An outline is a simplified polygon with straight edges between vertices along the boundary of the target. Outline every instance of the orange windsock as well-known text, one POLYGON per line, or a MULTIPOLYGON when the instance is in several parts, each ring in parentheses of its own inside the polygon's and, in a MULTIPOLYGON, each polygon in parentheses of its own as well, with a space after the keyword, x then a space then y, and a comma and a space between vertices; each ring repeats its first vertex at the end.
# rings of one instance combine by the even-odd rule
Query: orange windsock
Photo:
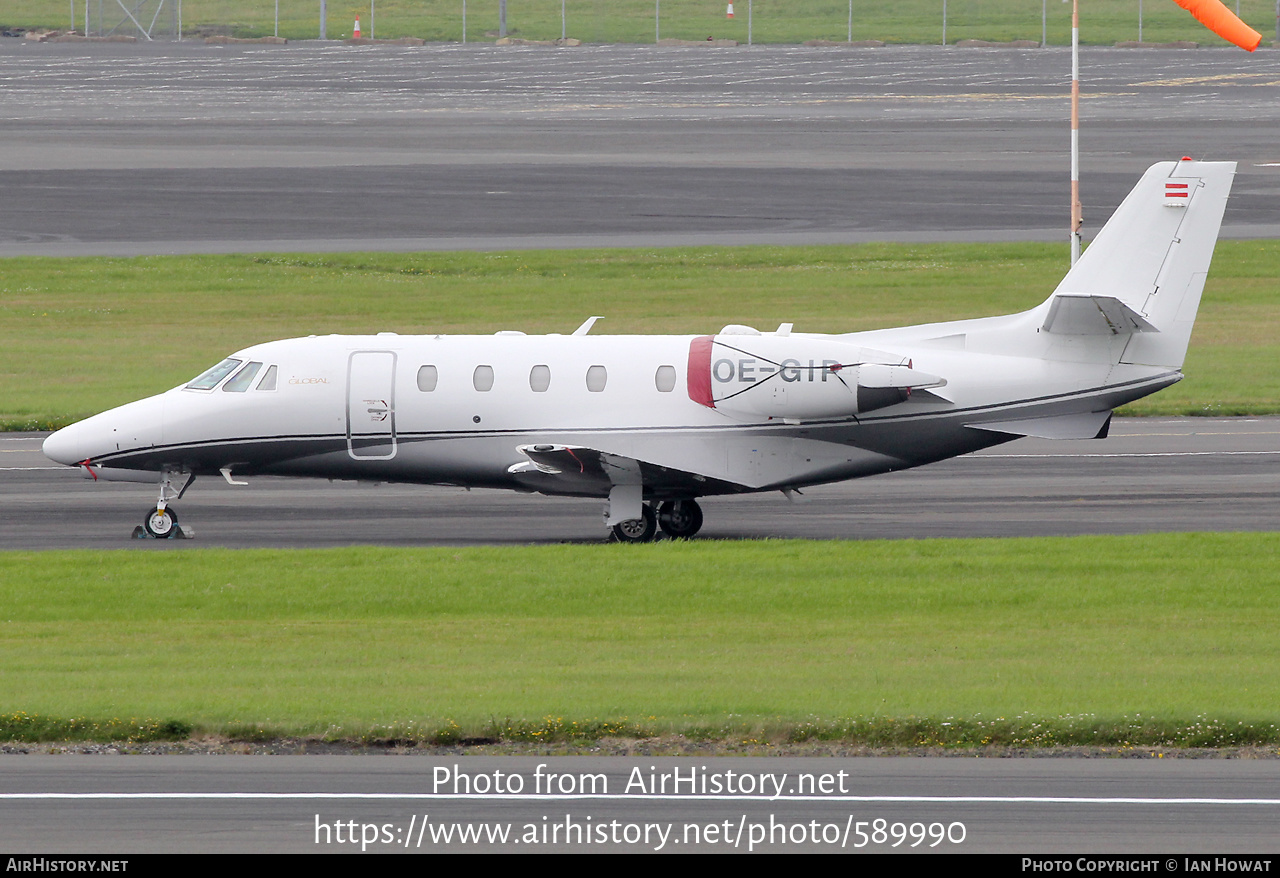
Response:
POLYGON ((1219 0, 1174 0, 1178 5, 1187 10, 1201 23, 1224 39, 1251 53, 1261 44, 1261 34, 1249 27, 1234 14, 1219 0))

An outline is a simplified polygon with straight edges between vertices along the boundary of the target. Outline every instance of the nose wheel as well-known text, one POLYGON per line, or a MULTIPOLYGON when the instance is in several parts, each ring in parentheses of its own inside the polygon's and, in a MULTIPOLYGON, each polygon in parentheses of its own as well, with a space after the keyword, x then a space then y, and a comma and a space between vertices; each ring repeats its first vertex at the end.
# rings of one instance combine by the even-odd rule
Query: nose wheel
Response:
POLYGON ((167 507, 161 507, 157 506, 150 511, 144 520, 143 526, 147 533, 154 538, 163 539, 173 536, 177 528, 177 518, 175 513, 167 507))

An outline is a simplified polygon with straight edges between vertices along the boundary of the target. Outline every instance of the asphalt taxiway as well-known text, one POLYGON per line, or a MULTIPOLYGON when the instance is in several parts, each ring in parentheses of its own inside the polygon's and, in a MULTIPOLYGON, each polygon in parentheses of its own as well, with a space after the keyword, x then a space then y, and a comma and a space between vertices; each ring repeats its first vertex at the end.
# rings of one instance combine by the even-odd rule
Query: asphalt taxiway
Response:
POLYGON ((185 853, 481 852, 673 852, 1016 853, 1020 855, 1146 853, 1145 871, 1190 871, 1181 853, 1260 854, 1273 849, 1280 761, 1241 760, 808 758, 580 758, 213 756, 145 760, 76 755, 36 759, 13 756, 0 760, 0 847, 28 854, 119 856, 147 851, 185 853), (749 787, 750 794, 698 795, 702 778, 749 787), (655 780, 679 770, 686 782, 654 796, 655 780), (475 780, 501 784, 505 794, 476 795, 475 780), (547 773, 559 778, 548 795, 547 773))
MULTIPOLYGON (((1063 48, 1013 50, 915 46, 856 49, 769 46, 729 49, 586 46, 568 49, 481 46, 363 47, 318 43, 265 46, 42 44, 0 38, 0 255, 137 254, 199 252, 380 250, 942 240, 1067 240, 1070 54, 1063 48)), ((1280 237, 1280 145, 1280 51, 1083 49, 1082 187, 1087 235, 1093 235, 1147 165, 1183 156, 1240 162, 1223 234, 1230 237, 1280 237)))

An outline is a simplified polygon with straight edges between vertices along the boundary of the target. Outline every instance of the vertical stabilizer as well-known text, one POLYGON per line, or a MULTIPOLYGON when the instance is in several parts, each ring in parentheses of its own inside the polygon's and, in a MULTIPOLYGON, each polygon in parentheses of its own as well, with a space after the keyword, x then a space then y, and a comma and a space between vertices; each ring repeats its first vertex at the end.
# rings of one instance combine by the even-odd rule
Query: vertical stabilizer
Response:
POLYGON ((1235 163, 1199 162, 1188 159, 1152 165, 1054 292, 1054 307, 1091 296, 1101 310, 1109 309, 1125 323, 1115 330, 1130 333, 1120 362, 1181 369, 1236 168, 1235 163))

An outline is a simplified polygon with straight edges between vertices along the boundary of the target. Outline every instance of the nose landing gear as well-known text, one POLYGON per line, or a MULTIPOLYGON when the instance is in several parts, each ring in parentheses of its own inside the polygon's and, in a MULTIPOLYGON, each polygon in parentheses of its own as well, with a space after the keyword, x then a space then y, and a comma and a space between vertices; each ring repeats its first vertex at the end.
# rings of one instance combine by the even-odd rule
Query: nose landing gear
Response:
POLYGON ((145 516, 143 525, 134 528, 133 537, 139 539, 151 538, 158 539, 191 539, 195 533, 190 529, 179 526, 176 514, 168 505, 169 499, 181 499, 186 490, 194 481, 194 475, 188 472, 164 470, 159 485, 159 498, 155 507, 145 516))

